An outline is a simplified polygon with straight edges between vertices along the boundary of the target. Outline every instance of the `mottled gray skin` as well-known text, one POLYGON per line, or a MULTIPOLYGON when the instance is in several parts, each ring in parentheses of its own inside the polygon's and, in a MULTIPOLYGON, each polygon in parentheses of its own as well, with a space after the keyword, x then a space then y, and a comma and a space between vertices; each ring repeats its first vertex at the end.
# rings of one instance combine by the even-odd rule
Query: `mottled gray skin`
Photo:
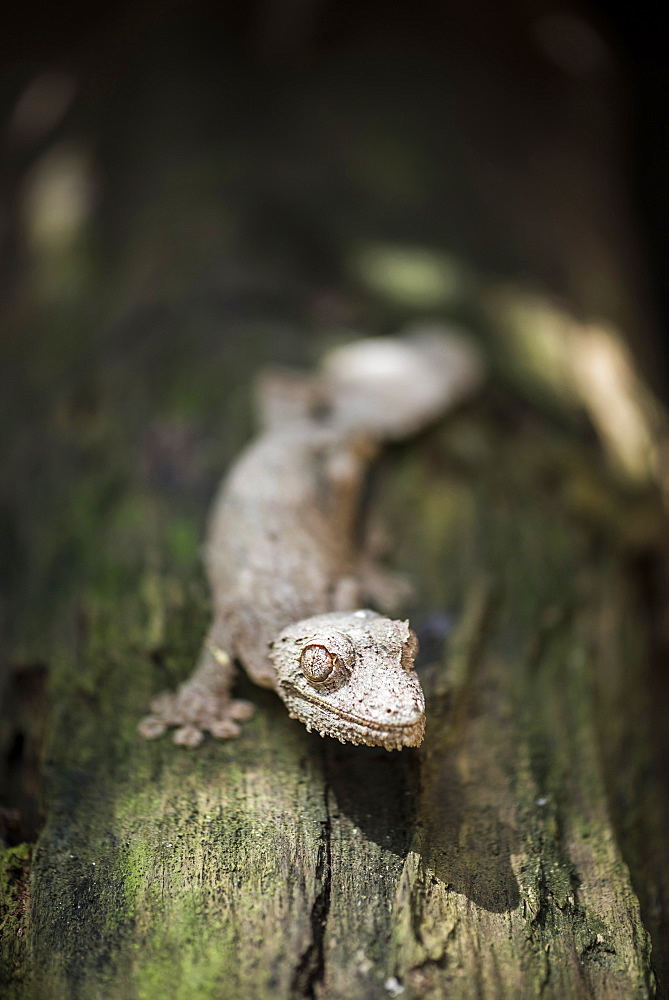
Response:
POLYGON ((264 386, 263 408, 270 428, 243 452, 223 482, 212 509, 204 555, 213 598, 213 621, 194 675, 174 693, 162 694, 151 703, 152 714, 140 724, 140 733, 150 739, 175 726, 174 742, 195 747, 206 731, 219 738, 233 737, 252 712, 250 703, 230 698, 236 657, 257 684, 277 690, 292 715, 309 727, 341 740, 395 748, 420 744, 425 723, 423 694, 412 667, 418 644, 406 621, 395 621, 363 608, 369 602, 391 612, 407 591, 401 580, 381 568, 361 545, 358 528, 360 495, 365 473, 381 439, 411 432, 478 382, 480 371, 470 346, 442 337, 436 345, 452 364, 440 381, 435 376, 435 340, 432 336, 427 347, 411 341, 354 343, 335 377, 278 377, 264 386), (379 386, 366 376, 361 387, 349 384, 346 363, 370 343, 379 351, 379 386), (414 384, 406 391, 406 364, 415 366, 414 384))
POLYGON ((285 626, 315 614, 359 606, 362 597, 354 541, 360 489, 365 469, 364 447, 349 435, 343 436, 333 429, 306 421, 267 433, 238 460, 223 487, 213 508, 205 561, 215 600, 217 644, 231 644, 254 682, 276 688, 276 671, 267 655, 273 641, 285 626))

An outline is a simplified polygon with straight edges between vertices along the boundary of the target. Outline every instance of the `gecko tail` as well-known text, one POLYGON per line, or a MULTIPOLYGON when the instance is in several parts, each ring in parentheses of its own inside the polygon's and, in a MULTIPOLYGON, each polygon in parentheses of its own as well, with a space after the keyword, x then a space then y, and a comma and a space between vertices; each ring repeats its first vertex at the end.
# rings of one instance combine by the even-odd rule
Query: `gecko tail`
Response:
POLYGON ((314 419, 329 412, 331 405, 327 383, 321 375, 292 370, 287 368, 269 368, 259 372, 254 381, 254 395, 261 430, 272 430, 308 419, 314 419))
POLYGON ((354 341, 333 350, 325 357, 322 368, 333 402, 333 419, 341 425, 367 431, 382 440, 397 440, 416 433, 473 393, 484 380, 485 370, 481 352, 471 338, 445 324, 435 322, 413 326, 398 337, 377 337, 354 341))

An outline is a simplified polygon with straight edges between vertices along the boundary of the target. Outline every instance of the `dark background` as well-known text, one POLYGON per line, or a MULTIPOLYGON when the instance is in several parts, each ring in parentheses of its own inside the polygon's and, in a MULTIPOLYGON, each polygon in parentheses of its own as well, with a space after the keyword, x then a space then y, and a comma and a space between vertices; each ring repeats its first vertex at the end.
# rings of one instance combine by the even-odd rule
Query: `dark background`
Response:
MULTIPOLYGON (((638 289, 658 319, 651 334, 639 334, 639 350, 652 380, 666 395, 664 330, 669 313, 669 294, 664 277, 669 259, 669 206, 665 183, 669 166, 666 105, 667 65, 662 7, 650 3, 554 5, 543 0, 509 0, 501 4, 457 1, 441 5, 365 0, 355 5, 329 0, 273 0, 242 4, 188 3, 176 0, 159 5, 144 1, 97 6, 86 3, 12 5, 5 15, 0 47, 1 73, 0 100, 5 120, 31 76, 49 69, 75 73, 79 88, 64 129, 75 119, 78 127, 100 136, 110 125, 112 96, 137 69, 143 63, 148 78, 161 60, 173 60, 187 76, 191 64, 196 75, 205 63, 224 63, 231 56, 262 74, 293 75, 294 86, 309 88, 312 77, 339 52, 369 52, 371 77, 375 74, 374 59, 398 57, 398 73, 408 58, 431 65, 433 97, 438 104, 440 87, 448 104, 459 70, 452 71, 454 49, 473 67, 478 62, 496 90, 495 73, 511 80, 507 106, 518 98, 518 121, 522 123, 522 101, 533 90, 542 102, 559 104, 560 87, 568 89, 550 56, 537 44, 535 26, 542 17, 575 17, 596 31, 613 63, 614 84, 602 102, 616 119, 610 134, 618 136, 615 154, 629 204, 621 207, 632 219, 635 255, 640 247, 638 289)), ((20 251, 11 222, 13 196, 22 173, 52 136, 35 146, 5 150, 2 165, 4 211, 2 271, 6 288, 20 262, 20 251)), ((548 286, 562 294, 559 267, 544 266, 548 286)), ((577 102, 585 104, 599 83, 587 81, 577 102)), ((505 144, 495 133, 493 109, 491 122, 484 126, 491 143, 505 144)), ((416 95, 416 115, 434 116, 435 109, 424 108, 416 95)), ((531 139, 539 120, 528 116, 525 133, 531 139)), ((250 107, 248 128, 263 129, 250 107)), ((474 100, 471 114, 481 117, 481 109, 474 100)))

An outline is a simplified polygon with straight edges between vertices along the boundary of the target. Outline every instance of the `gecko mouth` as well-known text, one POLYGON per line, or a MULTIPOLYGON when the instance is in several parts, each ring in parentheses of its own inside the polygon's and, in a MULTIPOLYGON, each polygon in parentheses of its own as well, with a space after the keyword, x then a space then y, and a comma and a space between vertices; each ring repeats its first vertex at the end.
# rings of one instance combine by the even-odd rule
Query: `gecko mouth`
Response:
POLYGON ((302 690, 292 683, 284 681, 279 683, 279 693, 287 705, 291 717, 296 718, 305 724, 308 730, 315 729, 322 735, 330 735, 343 743, 348 742, 373 746, 383 746, 387 749, 400 749, 404 746, 417 746, 422 742, 425 725, 424 712, 410 720, 401 722, 373 720, 358 716, 302 690), (306 702, 320 710, 306 719, 300 709, 300 704, 306 702), (338 720, 346 722, 346 733, 342 736, 342 728, 338 720))

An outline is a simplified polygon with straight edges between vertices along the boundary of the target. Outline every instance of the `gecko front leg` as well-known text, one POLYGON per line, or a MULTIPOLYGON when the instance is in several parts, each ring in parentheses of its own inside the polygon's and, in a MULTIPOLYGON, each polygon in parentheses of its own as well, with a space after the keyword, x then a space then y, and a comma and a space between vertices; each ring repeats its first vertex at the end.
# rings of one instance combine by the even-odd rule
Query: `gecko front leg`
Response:
POLYGON ((178 687, 177 692, 163 692, 151 701, 151 713, 139 723, 139 733, 147 739, 154 739, 164 734, 168 728, 176 727, 172 740, 179 745, 192 748, 201 744, 205 731, 219 739, 235 738, 240 732, 239 723, 252 717, 254 707, 249 701, 230 698, 235 669, 228 644, 224 638, 225 630, 215 623, 205 639, 198 664, 192 676, 178 687))

